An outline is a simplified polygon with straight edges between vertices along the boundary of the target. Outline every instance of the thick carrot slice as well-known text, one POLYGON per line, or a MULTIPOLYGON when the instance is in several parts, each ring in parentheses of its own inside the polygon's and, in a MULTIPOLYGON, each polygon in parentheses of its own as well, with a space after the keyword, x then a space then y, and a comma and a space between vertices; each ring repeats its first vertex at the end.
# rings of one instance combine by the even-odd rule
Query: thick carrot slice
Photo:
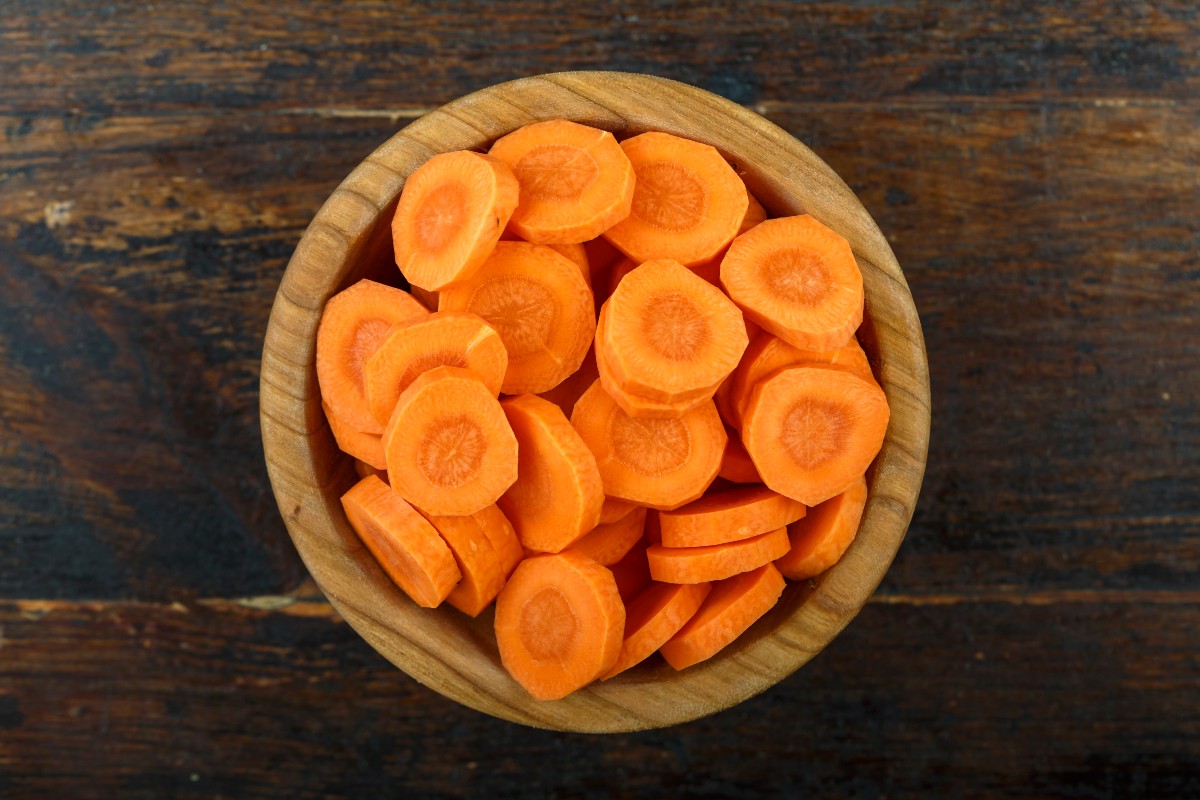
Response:
POLYGON ((570 416, 579 397, 598 379, 599 375, 593 348, 589 348, 579 368, 564 379, 554 387, 537 395, 559 406, 566 416, 570 416))
POLYGON ((736 235, 748 207, 748 196, 743 182, 715 148, 661 132, 648 132, 623 141, 621 145, 638 173, 630 215, 603 234, 619 249, 638 263, 659 259, 672 259, 689 267, 715 257, 736 235))
POLYGON ((625 517, 637 508, 637 504, 615 498, 606 497, 601 509, 600 524, 609 524, 617 521, 625 517))
POLYGON ((496 600, 495 631, 502 662, 510 675, 534 697, 541 700, 558 699, 589 683, 612 666, 620 652, 626 612, 612 574, 608 569, 579 554, 568 551, 559 554, 539 556, 522 561, 496 600))
POLYGON ((392 488, 425 513, 443 516, 462 516, 472 514, 497 501, 517 478, 517 441, 494 394, 471 371, 442 365, 419 375, 401 394, 383 437, 388 470, 392 488))
POLYGON ((484 383, 492 394, 498 394, 508 365, 507 353, 497 331, 480 318, 470 312, 438 312, 398 327, 368 360, 365 370, 366 393, 372 414, 381 425, 386 425, 400 395, 420 374, 435 367, 444 365, 469 369, 484 383))
POLYGON ((659 514, 662 546, 672 548, 690 548, 728 543, 746 539, 779 529, 805 516, 805 508, 802 504, 763 487, 745 487, 717 493, 710 492, 694 502, 673 511, 664 511, 659 514))
POLYGON ((675 508, 699 497, 717 475, 726 440, 724 428, 711 400, 676 419, 639 419, 628 416, 603 389, 598 380, 579 400, 570 421, 596 458, 606 495, 655 508, 675 508))
POLYGON ((674 636, 696 613, 711 591, 711 583, 689 585, 652 583, 626 606, 626 620, 621 651, 615 663, 600 679, 607 680, 645 660, 674 636))
POLYGON ((604 498, 602 481, 594 456, 558 406, 534 395, 524 395, 504 399, 501 405, 518 442, 519 464, 517 480, 500 499, 498 504, 512 523, 523 546, 535 551, 556 553, 572 545, 597 525, 604 498))
POLYGON ((783 556, 790 547, 786 527, 732 543, 693 547, 667 547, 660 545, 648 547, 647 554, 652 578, 657 581, 672 583, 697 583, 720 580, 756 569, 783 556))
MULTIPOLYGON (((640 543, 634 546, 621 560, 609 567, 615 579, 622 601, 626 604, 651 582, 645 546, 640 543)), ((648 518, 655 512, 648 512, 648 518)))
POLYGON ((790 551, 774 563, 785 577, 800 580, 816 576, 835 564, 842 556, 856 536, 868 495, 865 476, 861 476, 846 491, 812 508, 805 518, 789 526, 789 537, 791 545, 790 551))
POLYGON ((504 578, 508 577, 525 556, 523 548, 511 523, 497 505, 493 504, 471 515, 480 526, 499 558, 504 578))
POLYGON ((381 436, 356 430, 334 413, 327 403, 322 402, 322 407, 325 413, 336 443, 342 451, 378 470, 386 470, 386 462, 381 436))
POLYGON ((763 482, 740 438, 740 434, 727 427, 728 443, 723 457, 721 469, 718 477, 735 483, 758 484, 763 482))
POLYGON ((350 524, 390 578, 421 607, 436 608, 451 593, 462 576, 453 554, 433 526, 401 497, 375 476, 365 477, 342 497, 342 504, 350 524))
POLYGON ((618 562, 642 539, 647 510, 643 507, 638 507, 631 513, 613 523, 599 525, 572 545, 571 549, 584 555, 605 566, 610 566, 618 562))
POLYGON ((505 345, 510 361, 501 390, 507 394, 537 393, 548 391, 579 368, 592 341, 595 328, 593 297, 578 268, 568 259, 546 246, 514 241, 498 243, 482 268, 473 277, 441 291, 439 310, 471 311, 481 317, 496 329, 505 345))
POLYGON ((565 120, 549 120, 527 125, 497 140, 488 153, 510 165, 520 185, 520 200, 510 222, 511 227, 527 241, 541 243, 580 243, 596 237, 629 215, 634 193, 635 170, 612 133, 565 120))
POLYGON ((469 151, 458 151, 436 155, 411 174, 405 183, 392 224, 392 231, 396 263, 410 284, 432 291, 439 291, 450 284, 470 278, 483 264, 499 239, 518 203, 518 182, 509 166, 496 158, 469 151))
POLYGON ((742 441, 767 486, 810 507, 822 502, 846 490, 863 473, 880 450, 888 425, 889 409, 885 395, 877 385, 840 368, 823 366, 794 366, 781 369, 761 380, 752 391, 742 430, 742 441))
POLYGON ((505 583, 505 576, 500 558, 475 516, 444 516, 424 515, 450 547, 463 578, 445 599, 449 604, 471 617, 476 617, 493 601, 505 583))
POLYGON ((698 611, 671 640, 662 646, 659 651, 668 663, 678 671, 710 658, 739 637, 776 604, 785 586, 784 578, 773 565, 768 564, 758 569, 715 584, 698 611))
POLYGON ((764 221, 735 239, 721 263, 721 282, 732 299, 755 323, 798 348, 816 351, 834 350, 846 344, 862 321, 864 294, 862 277, 848 242, 838 234, 807 214, 764 221))
POLYGON ((353 430, 380 435, 384 428, 371 414, 365 391, 364 368, 369 358, 388 337, 396 326, 428 315, 428 311, 406 291, 364 279, 331 298, 326 304, 318 327, 316 347, 316 369, 323 401, 353 430))

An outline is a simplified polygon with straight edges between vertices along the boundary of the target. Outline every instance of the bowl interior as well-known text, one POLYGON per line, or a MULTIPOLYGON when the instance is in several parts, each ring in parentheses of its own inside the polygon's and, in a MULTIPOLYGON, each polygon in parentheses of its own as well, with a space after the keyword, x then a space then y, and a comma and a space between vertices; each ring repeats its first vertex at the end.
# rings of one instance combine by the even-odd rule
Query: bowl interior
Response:
POLYGON ((547 75, 494 86, 456 100, 407 126, 362 162, 333 193, 306 231, 281 282, 264 344, 261 384, 262 426, 267 465, 280 509, 304 562, 333 605, 374 648, 418 681, 465 705, 499 717, 539 727, 592 732, 636 730, 684 722, 730 706, 766 689, 808 661, 843 628, 877 587, 902 540, 913 510, 923 474, 929 431, 929 376, 919 321, 905 279, 883 235, 847 186, 814 154, 781 129, 745 108, 693 87, 643 75, 592 72, 547 75), (611 131, 620 138, 655 129, 715 145, 735 166, 772 216, 810 213, 849 239, 864 276, 866 307, 860 339, 890 402, 892 417, 883 448, 869 472, 870 495, 858 537, 838 565, 813 581, 790 584, 779 604, 731 647, 705 663, 679 673, 657 659, 552 703, 532 700, 504 671, 495 646, 490 609, 474 621, 452 609, 420 610, 392 585, 349 527, 338 499, 356 480, 351 460, 338 451, 322 414, 314 366, 315 331, 326 299, 364 276, 403 286, 392 256, 390 221, 405 176, 437 152, 486 148, 492 140, 528 122, 564 117, 611 131))

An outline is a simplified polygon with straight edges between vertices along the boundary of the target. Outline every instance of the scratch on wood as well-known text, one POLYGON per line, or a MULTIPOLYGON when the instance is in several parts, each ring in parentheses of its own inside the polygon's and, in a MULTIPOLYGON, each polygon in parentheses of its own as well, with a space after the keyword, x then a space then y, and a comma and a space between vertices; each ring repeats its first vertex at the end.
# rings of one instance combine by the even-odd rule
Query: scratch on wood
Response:
POLYGON ((329 119, 337 118, 346 119, 387 119, 394 122, 404 119, 417 119, 435 109, 431 107, 417 107, 394 109, 324 108, 315 107, 311 108, 292 108, 282 109, 273 113, 284 115, 312 116, 329 119))

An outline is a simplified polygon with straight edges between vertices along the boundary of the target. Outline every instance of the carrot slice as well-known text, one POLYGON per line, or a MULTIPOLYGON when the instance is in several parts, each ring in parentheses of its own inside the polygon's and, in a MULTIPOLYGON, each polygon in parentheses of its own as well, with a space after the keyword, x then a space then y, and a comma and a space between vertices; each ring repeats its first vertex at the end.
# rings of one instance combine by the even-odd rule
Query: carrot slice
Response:
POLYGON ((378 470, 386 470, 386 463, 381 436, 356 430, 345 422, 323 401, 322 405, 336 443, 342 451, 378 470))
POLYGON ((755 323, 798 348, 816 351, 834 350, 846 344, 862 321, 864 294, 862 277, 849 244, 844 238, 809 215, 802 215, 764 221, 735 239, 721 263, 721 282, 732 299, 755 323))
POLYGON ((678 671, 710 658, 739 637, 776 604, 785 586, 784 578, 773 565, 768 564, 758 569, 715 584, 698 611, 671 640, 662 646, 659 651, 667 662, 678 671))
POLYGON ((500 558, 478 520, 473 516, 445 516, 423 515, 434 527, 449 547, 462 575, 462 579, 446 598, 446 602, 471 617, 477 617, 495 598, 505 583, 505 576, 500 558))
POLYGON ((383 437, 388 470, 392 488, 425 513, 443 516, 462 516, 474 513, 495 502, 517 480, 517 441, 496 398, 475 374, 462 368, 440 366, 419 375, 400 396, 383 437))
POLYGON ((631 513, 613 523, 597 525, 593 530, 571 545, 572 550, 583 554, 605 566, 611 566, 619 561, 642 539, 647 510, 643 507, 638 507, 631 513))
POLYGON ((433 526, 408 503, 378 478, 368 475, 340 498, 350 524, 390 578, 420 607, 436 608, 450 594, 462 576, 453 554, 433 526))
POLYGON ((450 284, 470 278, 481 267, 496 244, 518 204, 518 182, 509 166, 498 159, 470 151, 457 151, 436 155, 412 173, 405 182, 392 224, 392 232, 396 264, 410 284, 432 291, 439 291, 450 284))
POLYGON ((699 497, 717 475, 726 440, 724 428, 713 404, 709 401, 676 419, 639 419, 628 416, 603 389, 598 380, 579 400, 570 421, 595 456, 606 495, 655 508, 675 508, 699 497))
POLYGON ((659 518, 663 546, 671 548, 692 548, 709 545, 718 545, 746 539, 778 529, 804 517, 806 509, 802 504, 763 487, 745 487, 722 492, 710 493, 691 503, 673 511, 660 511, 659 518))
POLYGON ((482 268, 473 277, 441 291, 439 310, 471 311, 481 317, 496 329, 507 349, 509 364, 501 390, 507 394, 539 393, 551 389, 579 368, 592 341, 595 328, 593 297, 575 264, 547 246, 514 241, 498 243, 482 268))
POLYGON ((860 476, 846 491, 812 508, 805 518, 789 526, 789 537, 791 545, 790 551, 774 563, 785 577, 800 580, 814 577, 835 564, 843 555, 856 536, 867 499, 868 492, 865 476, 860 476))
POLYGON ((742 441, 767 486, 810 507, 846 490, 864 472, 879 451, 888 427, 889 409, 885 395, 877 385, 847 371, 828 366, 792 366, 777 371, 760 381, 752 391, 742 430, 742 441))
POLYGON ((391 334, 395 326, 426 316, 429 312, 406 291, 364 279, 332 297, 325 305, 318 328, 316 347, 316 368, 322 399, 353 430, 380 435, 384 428, 371 414, 365 391, 364 367, 371 355, 391 334))
POLYGON ((538 396, 553 403, 559 407, 568 418, 570 416, 579 397, 598 379, 599 375, 593 348, 589 347, 579 368, 564 379, 554 387, 544 392, 539 393, 538 396))
POLYGON ((506 579, 526 555, 513 526, 498 506, 493 504, 471 515, 480 526, 499 558, 503 574, 506 579))
POLYGON ((748 196, 743 182, 715 148, 666 133, 650 132, 625 140, 621 145, 636 171, 636 182, 630 215, 603 234, 618 248, 635 261, 640 263, 657 259, 671 259, 688 266, 698 264, 717 255, 736 235, 748 207, 748 196))
POLYGON ((534 697, 541 700, 558 699, 589 683, 612 666, 620 652, 625 618, 625 612, 612 572, 578 553, 569 552, 539 556, 522 561, 496 600, 495 631, 502 662, 510 675, 534 697))
POLYGON ((601 509, 600 524, 609 524, 618 521, 634 511, 638 506, 634 503, 614 498, 606 497, 601 509))
POLYGON ((592 277, 586 249, 579 243, 554 243, 547 246, 567 258, 579 267, 583 278, 589 289, 592 289, 592 277))
POLYGON ((674 636, 696 613, 710 593, 712 586, 708 583, 684 585, 674 584, 652 583, 626 606, 626 620, 621 651, 615 663, 600 679, 607 680, 645 660, 674 636))
POLYGON ((496 141, 488 153, 510 166, 520 184, 520 200, 510 222, 511 228, 527 241, 541 243, 579 243, 594 238, 629 215, 634 195, 634 169, 622 148, 610 132, 564 120, 550 120, 526 125, 496 141))
MULTIPOLYGON (((615 579, 622 602, 627 603, 651 582, 648 563, 646 555, 646 547, 639 543, 634 546, 621 560, 609 567, 615 579)), ((647 519, 655 512, 648 511, 647 519)))
POLYGON ((669 547, 658 545, 648 547, 647 554, 652 578, 657 581, 672 583, 697 583, 720 580, 756 569, 783 556, 790 546, 786 528, 780 529, 730 543, 693 547, 669 547))
POLYGON ((766 220, 768 216, 766 211, 759 200, 751 193, 747 190, 748 200, 748 207, 738 231, 739 235, 742 234, 766 220))
POLYGON ((718 477, 736 483, 760 484, 762 480, 756 469, 737 432, 727 427, 728 441, 718 477))
POLYGON ((377 421, 385 427, 400 395, 422 372, 444 365, 469 369, 481 380, 493 395, 498 394, 508 365, 507 352, 497 332, 481 318, 471 313, 446 311, 438 312, 398 327, 368 360, 365 370, 366 392, 371 411, 377 421))
POLYGON ((534 395, 524 395, 504 399, 501 404, 518 443, 518 478, 497 503, 512 523, 523 546, 539 552, 558 552, 572 545, 597 525, 604 498, 602 481, 594 456, 558 406, 534 395))

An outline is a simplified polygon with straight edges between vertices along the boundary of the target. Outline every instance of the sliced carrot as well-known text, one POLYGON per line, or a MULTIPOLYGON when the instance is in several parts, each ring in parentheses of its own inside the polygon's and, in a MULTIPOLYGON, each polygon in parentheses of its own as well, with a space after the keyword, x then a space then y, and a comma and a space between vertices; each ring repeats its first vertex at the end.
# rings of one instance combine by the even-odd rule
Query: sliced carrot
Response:
POLYGON ((686 585, 653 583, 626 605, 626 620, 621 651, 615 663, 600 679, 607 680, 645 660, 674 636, 696 613, 710 593, 712 586, 708 583, 686 585))
POLYGON ((551 402, 558 406, 566 416, 570 416, 579 397, 598 379, 599 375, 593 348, 589 348, 579 368, 552 388, 537 395, 551 402))
POLYGON ((715 584, 698 611, 671 640, 662 646, 659 651, 668 663, 678 671, 710 658, 739 637, 776 604, 785 586, 784 578, 773 565, 768 564, 758 569, 715 584))
POLYGON ((767 486, 810 507, 844 491, 864 472, 879 451, 888 427, 889 409, 885 395, 877 385, 847 371, 829 366, 796 366, 780 369, 758 382, 750 396, 742 429, 742 441, 767 486))
POLYGON ((340 498, 350 524, 390 578, 421 607, 437 607, 451 593, 462 576, 451 550, 432 525, 386 484, 374 476, 367 476, 340 498))
POLYGON ((426 316, 429 312, 406 291, 364 279, 334 296, 325 305, 317 331, 316 354, 316 369, 323 401, 352 429, 377 435, 383 433, 383 427, 371 414, 365 391, 364 368, 369 358, 388 337, 397 325, 426 316))
POLYGON ((471 617, 476 617, 493 601, 505 583, 505 575, 500 558, 479 521, 473 516, 443 516, 425 515, 449 547, 462 575, 462 579, 445 599, 449 604, 471 617))
POLYGON ((481 380, 492 394, 498 394, 507 368, 508 358, 504 345, 495 329, 478 316, 467 312, 444 311, 435 313, 398 327, 368 360, 365 370, 366 392, 371 411, 377 421, 386 426, 400 394, 421 374, 435 367, 444 365, 469 369, 481 380))
POLYGON ((517 479, 497 503, 512 523, 523 546, 539 552, 558 552, 572 545, 597 525, 604 498, 602 481, 594 456, 558 406, 534 395, 505 398, 501 405, 518 442, 519 464, 517 479))
POLYGON ((847 344, 862 320, 864 295, 862 277, 849 244, 844 238, 808 214, 765 221, 735 239, 721 263, 721 282, 730 296, 755 323, 798 348, 816 351, 834 350, 847 344))
POLYGON ((619 249, 638 263, 659 259, 671 259, 688 266, 698 264, 717 255, 736 235, 748 205, 748 196, 743 182, 715 148, 666 133, 648 132, 623 141, 621 146, 632 163, 637 175, 630 215, 606 231, 605 236, 619 249))
POLYGON ((481 317, 496 329, 507 349, 509 364, 501 390, 506 394, 539 393, 551 389, 580 367, 594 335, 595 319, 592 294, 576 266, 568 259, 546 246, 514 241, 498 243, 482 268, 473 277, 441 291, 439 310, 471 311, 481 317))
POLYGON ((790 546, 786 528, 780 528, 773 531, 730 543, 693 547, 668 547, 659 544, 648 548, 647 553, 652 578, 657 581, 672 583, 697 583, 720 580, 756 569, 783 556, 790 546))
POLYGON ((493 504, 471 515, 481 527, 499 558, 504 578, 508 577, 525 556, 523 548, 512 524, 498 506, 493 504))
POLYGON ((637 504, 615 498, 606 497, 601 509, 600 524, 609 524, 617 521, 625 517, 631 513, 637 508, 637 504))
POLYGON ((496 600, 495 631, 502 662, 510 675, 534 697, 541 700, 558 699, 589 683, 612 666, 620 652, 626 612, 612 574, 608 569, 579 554, 568 551, 559 554, 538 556, 522 561, 496 600))
POLYGON ((481 267, 496 244, 518 204, 518 182, 508 165, 493 157, 470 151, 457 151, 436 155, 412 173, 406 181, 391 225, 396 263, 410 284, 432 291, 439 291, 450 284, 470 278, 481 267))
POLYGON ((738 231, 739 235, 746 232, 764 221, 768 218, 767 212, 760 202, 753 194, 748 191, 748 207, 738 231))
POLYGON ((710 492, 694 502, 673 511, 660 511, 659 518, 663 546, 671 548, 691 548, 729 543, 749 538, 781 528, 805 516, 805 506, 764 487, 744 487, 717 493, 710 492))
POLYGON ((835 564, 843 555, 856 536, 868 495, 865 476, 860 476, 846 491, 812 508, 805 518, 789 526, 790 550, 774 564, 785 577, 800 580, 814 577, 835 564))
MULTIPOLYGON (((609 567, 615 579, 622 602, 627 603, 651 582, 645 546, 639 542, 619 561, 609 567)), ((655 512, 648 512, 648 518, 655 512)))
POLYGON ((322 401, 322 407, 325 413, 336 443, 342 451, 378 470, 387 470, 381 436, 356 430, 339 418, 326 403, 322 401))
POLYGON ((727 427, 727 433, 728 441, 723 458, 719 477, 734 483, 745 484, 761 484, 762 480, 756 469, 737 432, 727 427))
POLYGON ((610 566, 618 562, 642 539, 647 510, 643 507, 639 507, 624 517, 612 523, 599 525, 572 545, 570 549, 583 554, 605 566, 610 566))
POLYGON ((541 243, 580 243, 594 238, 629 215, 634 193, 635 170, 622 148, 610 132, 564 120, 550 120, 526 125, 496 141, 488 153, 510 165, 520 185, 520 200, 510 222, 511 227, 527 241, 541 243))
POLYGON ((596 381, 579 400, 570 421, 596 458, 606 495, 656 508, 675 508, 699 497, 717 475, 726 440, 724 428, 711 400, 676 419, 635 419, 624 412, 596 381))
POLYGON ((443 516, 468 516, 497 501, 517 478, 517 441, 496 398, 474 373, 457 367, 439 366, 420 375, 401 394, 383 437, 383 441, 392 488, 423 512, 443 516))
POLYGON ((583 278, 588 287, 592 289, 592 277, 586 249, 581 243, 560 244, 548 244, 547 246, 567 258, 579 267, 583 278))

